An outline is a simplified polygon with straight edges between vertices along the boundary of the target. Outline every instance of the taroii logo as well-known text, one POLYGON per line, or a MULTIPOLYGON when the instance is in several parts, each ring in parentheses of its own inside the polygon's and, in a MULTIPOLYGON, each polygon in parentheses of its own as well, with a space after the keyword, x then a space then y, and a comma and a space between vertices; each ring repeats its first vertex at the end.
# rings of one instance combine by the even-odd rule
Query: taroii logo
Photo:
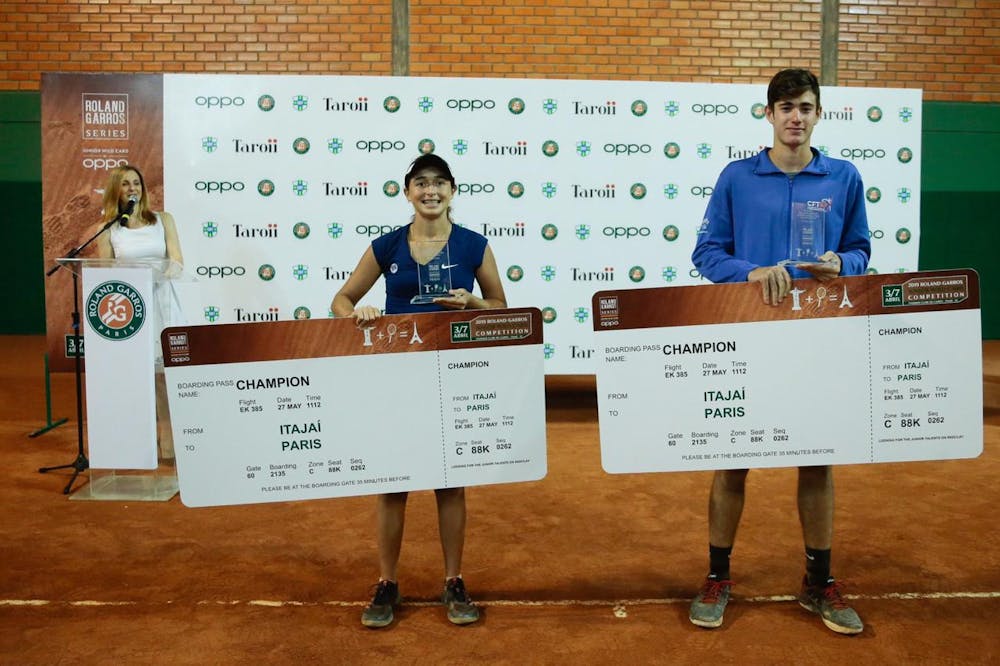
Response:
POLYGON ((512 238, 516 237, 521 238, 525 238, 525 230, 526 224, 522 221, 517 221, 512 225, 498 225, 486 222, 480 224, 480 233, 487 238, 512 238))
POLYGON ((828 212, 832 210, 832 198, 825 198, 818 201, 806 201, 806 208, 810 210, 815 210, 823 212, 828 212))
POLYGON ((527 156, 527 141, 523 140, 518 140, 511 144, 499 144, 489 141, 483 141, 484 155, 493 156, 527 156))
POLYGON ((328 140, 327 145, 329 152, 335 155, 339 154, 342 152, 344 144, 342 139, 334 137, 328 140))
POLYGON ((876 123, 882 120, 883 116, 883 111, 877 106, 872 106, 867 109, 866 116, 870 122, 876 123))
POLYGON ((400 186, 398 182, 393 180, 388 180, 383 185, 382 190, 385 195, 390 198, 395 197, 399 194, 401 190, 400 186))
POLYGON ((669 199, 673 200, 677 198, 679 194, 679 189, 677 185, 672 183, 669 183, 664 186, 664 196, 669 199))
POLYGON ((511 265, 506 271, 506 275, 508 279, 512 282, 517 282, 521 280, 524 276, 524 271, 522 267, 518 265, 511 265))
POLYGON ((544 281, 549 282, 554 280, 557 272, 555 267, 551 265, 545 265, 540 269, 540 274, 544 281))
POLYGON ((129 139, 128 102, 128 94, 94 93, 84 92, 82 96, 82 139, 87 140, 125 140, 129 139))
POLYGON ((594 115, 603 116, 612 116, 616 115, 617 107, 616 102, 612 100, 608 100, 603 104, 586 104, 580 101, 573 101, 573 115, 585 115, 590 116, 594 115))
POLYGON ((556 309, 550 306, 546 306, 541 311, 543 323, 548 324, 552 323, 556 320, 558 315, 556 309))
POLYGON ((679 228, 674 225, 668 225, 663 228, 662 232, 662 236, 667 242, 671 242, 676 241, 679 236, 679 228))
POLYGON ((831 110, 824 107, 821 114, 821 119, 829 121, 853 121, 853 107, 846 106, 839 110, 831 110))
POLYGON ((421 112, 425 113, 429 113, 433 109, 434 103, 432 98, 428 96, 423 96, 418 99, 417 105, 421 112))
POLYGON ((870 203, 877 203, 881 200, 882 196, 881 190, 877 187, 871 187, 866 190, 866 200, 870 203))
POLYGON ((575 282, 590 282, 594 281, 609 282, 614 282, 614 267, 607 266, 599 271, 589 271, 578 268, 571 268, 571 280, 575 282))
POLYGON ((295 237, 299 239, 303 239, 307 238, 310 234, 310 226, 305 222, 300 221, 295 224, 292 228, 292 232, 295 237))
POLYGON ((631 103, 630 109, 633 115, 637 117, 642 117, 647 113, 648 109, 648 104, 643 100, 636 100, 631 103))
POLYGON ((900 202, 904 204, 908 203, 912 196, 911 189, 904 187, 897 189, 897 197, 900 202))
POLYGON ((644 198, 647 194, 647 190, 646 186, 642 183, 633 183, 630 188, 630 193, 631 197, 635 200, 640 200, 644 198))
POLYGON ((276 273, 273 265, 267 264, 262 264, 258 270, 258 276, 261 280, 266 281, 271 281, 275 277, 276 273))
POLYGON ((353 271, 340 268, 336 268, 331 266, 324 266, 323 271, 324 279, 327 280, 345 281, 352 275, 353 271))
POLYGON ((712 148, 711 144, 705 143, 699 143, 696 148, 696 152, 699 158, 703 159, 707 159, 711 156, 712 152, 712 148))
POLYGON ((219 228, 217 224, 213 221, 207 221, 203 223, 202 228, 203 235, 208 238, 214 238, 218 234, 219 228))
POLYGON ((580 156, 585 157, 589 155, 591 151, 591 143, 585 140, 577 141, 576 147, 576 151, 580 156))
POLYGON ((909 107, 900 107, 898 115, 902 123, 908 123, 913 117, 913 110, 909 107))
POLYGON ((258 183, 257 190, 259 194, 265 197, 269 197, 273 194, 275 190, 275 186, 272 180, 264 179, 258 183))
POLYGON ((584 307, 577 307, 574 311, 574 318, 578 323, 582 324, 589 320, 589 310, 584 307))
POLYGON ((525 108, 525 103, 523 99, 516 97, 509 100, 507 106, 508 110, 514 115, 519 115, 524 112, 525 108))
POLYGON ((667 116, 672 118, 677 116, 680 111, 680 107, 677 101, 670 100, 664 103, 664 110, 667 116))
POLYGON ((555 356, 556 350, 555 346, 549 343, 545 343, 543 346, 543 355, 545 360, 549 360, 555 356))
POLYGON ((765 118, 766 114, 766 104, 757 102, 750 107, 750 113, 753 118, 759 120, 765 118))
POLYGON ((311 146, 310 142, 306 138, 302 137, 297 137, 292 143, 292 147, 294 152, 300 155, 306 154, 310 150, 311 146))
POLYGON ((207 137, 203 137, 201 143, 203 150, 207 153, 213 153, 217 149, 218 145, 218 140, 214 137, 209 136, 207 137))
POLYGON ((295 110, 301 112, 306 110, 308 106, 308 97, 303 95, 295 95, 292 99, 292 105, 295 110))
POLYGON ((726 145, 727 155, 727 159, 732 160, 737 160, 744 159, 755 156, 764 150, 764 146, 759 145, 755 148, 741 148, 731 145, 726 145))
POLYGON ((355 100, 343 99, 336 99, 328 97, 324 98, 325 110, 333 112, 368 112, 368 96, 358 96, 355 100))
POLYGON ((297 196, 304 196, 308 191, 308 182, 300 179, 293 181, 292 187, 293 193, 297 196))
POLYGON ((674 142, 669 142, 664 145, 663 151, 665 156, 669 159, 674 159, 678 157, 681 152, 681 148, 678 143, 674 142))
POLYGON ((89 295, 86 302, 86 311, 88 320, 95 333, 108 340, 122 340, 127 339, 139 331, 145 321, 146 307, 143 299, 134 287, 125 282, 113 280, 99 284, 89 295))
POLYGON ((901 147, 897 152, 897 158, 899 162, 905 164, 910 162, 913 158, 913 151, 908 147, 901 147))
POLYGON ((268 94, 264 94, 259 97, 257 101, 258 108, 262 111, 269 112, 274 109, 276 103, 274 97, 268 94))
POLYGON ((600 187, 586 187, 575 184, 572 185, 573 198, 596 199, 614 199, 616 194, 616 188, 615 184, 610 183, 600 187))
POLYGON ((390 113, 394 113, 398 111, 401 107, 401 102, 399 98, 394 96, 387 96, 383 101, 383 106, 384 110, 390 113))
POLYGON ((548 98, 542 102, 542 108, 547 115, 551 115, 555 114, 558 108, 558 103, 556 99, 548 98))
POLYGON ((434 153, 436 147, 434 141, 428 138, 425 138, 418 142, 418 152, 424 155, 434 153))
POLYGON ((219 319, 220 315, 220 311, 217 306, 206 306, 203 311, 205 319, 211 323, 213 323, 219 319))
POLYGON ((237 238, 278 238, 278 224, 274 223, 269 223, 264 226, 250 226, 239 223, 234 224, 234 236, 237 238))
POLYGON ((544 240, 549 241, 554 240, 558 235, 558 229, 556 225, 551 223, 547 223, 541 227, 541 235, 544 240))
POLYGON ((461 156, 465 154, 468 150, 469 145, 467 140, 463 139, 455 139, 452 143, 453 152, 457 155, 461 156))
POLYGON ((241 322, 278 321, 279 315, 279 309, 276 307, 270 307, 265 311, 252 311, 237 307, 234 311, 236 321, 241 322))
POLYGON ((294 309, 293 314, 294 319, 299 320, 306 320, 311 318, 311 312, 309 308, 305 306, 299 306, 294 309))
POLYGON ((574 231, 576 236, 580 240, 587 240, 590 235, 590 226, 585 224, 578 224, 574 231))
POLYGON ((674 281, 677 276, 677 272, 675 267, 671 266, 667 266, 662 269, 661 274, 665 282, 669 283, 674 281))
POLYGON ((292 273, 297 281, 303 281, 307 278, 309 274, 309 270, 307 265, 301 264, 296 264, 292 269, 292 273))
POLYGON ((524 195, 525 189, 523 183, 517 181, 513 181, 507 185, 507 192, 510 197, 515 199, 519 198, 524 195))
POLYGON ((330 238, 334 239, 338 239, 342 236, 343 232, 343 227, 340 223, 332 222, 327 225, 327 232, 330 238))
POLYGON ((895 236, 897 242, 901 244, 906 244, 911 240, 912 236, 911 232, 905 227, 897 230, 895 236))
POLYGON ((634 283, 638 283, 643 281, 646 275, 645 269, 641 266, 636 265, 631 267, 628 272, 629 280, 634 283))
POLYGON ((558 187, 554 183, 550 182, 543 183, 542 190, 543 196, 549 199, 553 198, 557 193, 558 187))
POLYGON ((352 185, 340 185, 330 182, 324 182, 325 192, 325 196, 346 197, 368 197, 368 181, 359 181, 352 185))
POLYGON ((275 138, 268 138, 264 143, 247 141, 237 138, 233 139, 234 153, 252 154, 265 153, 276 154, 278 151, 278 140, 275 138))

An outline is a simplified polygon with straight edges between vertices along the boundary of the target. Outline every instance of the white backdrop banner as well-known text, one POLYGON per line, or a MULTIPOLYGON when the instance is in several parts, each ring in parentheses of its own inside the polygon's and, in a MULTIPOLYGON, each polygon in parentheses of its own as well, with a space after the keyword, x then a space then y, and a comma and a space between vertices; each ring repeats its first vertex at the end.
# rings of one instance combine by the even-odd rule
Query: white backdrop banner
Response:
MULTIPOLYGON (((698 284, 704 281, 690 262, 696 234, 717 176, 728 162, 755 154, 769 144, 773 131, 764 117, 766 85, 500 79, 309 76, 164 75, 164 205, 177 219, 187 268, 200 279, 181 296, 190 322, 227 323, 330 316, 329 303, 373 238, 409 222, 411 209, 401 192, 406 166, 422 152, 433 151, 449 161, 460 188, 453 203, 455 221, 488 237, 498 262, 510 306, 541 307, 546 322, 544 350, 548 374, 593 374, 592 294, 600 290, 698 284)), ((864 178, 873 246, 872 272, 917 271, 919 241, 921 90, 828 87, 822 90, 823 117, 813 136, 813 145, 828 156, 852 160, 864 178)), ((363 302, 384 307, 384 290, 379 283, 363 302)))

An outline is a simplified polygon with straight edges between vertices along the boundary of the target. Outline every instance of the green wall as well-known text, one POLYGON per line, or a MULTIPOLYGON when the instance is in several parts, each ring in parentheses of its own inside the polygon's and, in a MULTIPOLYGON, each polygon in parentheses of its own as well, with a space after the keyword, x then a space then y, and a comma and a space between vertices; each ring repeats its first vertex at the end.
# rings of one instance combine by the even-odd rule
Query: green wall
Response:
MULTIPOLYGON (((977 269, 981 278, 983 334, 986 339, 1000 339, 1000 264, 994 249, 1000 236, 1000 180, 997 176, 996 156, 1000 154, 1000 105, 938 102, 924 102, 923 112, 920 270, 966 267, 977 269)), ((12 265, 16 288, 4 292, 8 307, 0 308, 0 334, 39 334, 45 331, 41 212, 40 92, 0 92, 0 195, 7 218, 8 262, 12 265)))

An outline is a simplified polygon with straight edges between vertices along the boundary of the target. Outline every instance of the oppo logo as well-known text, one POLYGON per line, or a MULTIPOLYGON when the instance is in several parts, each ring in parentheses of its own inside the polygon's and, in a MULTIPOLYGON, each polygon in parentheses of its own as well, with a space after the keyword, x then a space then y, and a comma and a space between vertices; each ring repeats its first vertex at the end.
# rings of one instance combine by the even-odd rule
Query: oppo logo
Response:
POLYGON ((883 149, 857 148, 845 148, 841 150, 841 156, 850 159, 879 159, 884 158, 886 154, 883 149))
POLYGON ((400 228, 400 225, 357 225, 355 231, 358 235, 370 237, 377 236, 381 236, 400 228))
POLYGON ((356 142, 356 148, 361 151, 371 153, 373 152, 400 151, 405 149, 405 142, 401 140, 392 141, 390 140, 379 140, 374 139, 370 140, 360 140, 356 142))
POLYGON ((603 228, 603 234, 608 237, 616 239, 621 238, 646 237, 650 236, 651 232, 648 227, 613 227, 609 226, 603 228))
POLYGON ((620 155, 647 154, 651 152, 651 146, 648 144, 616 144, 608 143, 604 145, 604 152, 609 154, 620 155))
POLYGON ((245 103, 244 97, 212 96, 200 96, 195 98, 196 105, 209 108, 242 107, 245 103))
POLYGON ((233 191, 240 192, 244 190, 244 183, 239 181, 197 181, 195 184, 195 189, 200 192, 212 193, 215 192, 220 193, 233 191))
POLYGON ((490 99, 480 100, 482 99, 449 99, 446 103, 447 108, 462 111, 474 111, 484 109, 494 109, 496 105, 494 100, 490 99))
POLYGON ((693 186, 690 191, 693 196, 704 197, 710 197, 715 189, 711 186, 702 187, 700 186, 693 186))
POLYGON ((495 190, 495 185, 488 183, 470 183, 466 184, 459 184, 456 191, 460 194, 478 195, 476 194, 492 194, 495 190))
POLYGON ((199 266, 196 271, 199 276, 210 278, 224 278, 234 276, 244 276, 246 272, 245 267, 241 266, 199 266))
POLYGON ((876 229, 874 230, 869 230, 869 238, 880 239, 884 238, 884 232, 880 229, 876 229))
POLYGON ((692 112, 701 115, 716 115, 737 114, 739 110, 739 106, 731 104, 727 105, 723 104, 693 104, 691 108, 692 112))
POLYGON ((98 170, 110 170, 128 164, 128 159, 116 159, 86 158, 82 160, 82 165, 85 169, 98 170))

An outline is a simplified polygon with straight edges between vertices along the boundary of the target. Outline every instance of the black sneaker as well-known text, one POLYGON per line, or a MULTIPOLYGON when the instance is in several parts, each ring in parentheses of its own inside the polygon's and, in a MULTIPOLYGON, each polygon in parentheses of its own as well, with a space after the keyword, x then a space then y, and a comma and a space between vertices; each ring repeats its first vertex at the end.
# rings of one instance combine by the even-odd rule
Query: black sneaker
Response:
POLYGON ((466 590, 462 578, 458 577, 447 579, 442 597, 442 602, 447 608, 447 617, 453 624, 462 625, 476 622, 479 618, 479 610, 473 603, 466 590))
POLYGON ((371 603, 362 613, 362 624, 367 627, 376 628, 383 627, 391 624, 394 618, 393 606, 400 602, 400 596, 398 583, 381 579, 375 587, 374 597, 371 603))

